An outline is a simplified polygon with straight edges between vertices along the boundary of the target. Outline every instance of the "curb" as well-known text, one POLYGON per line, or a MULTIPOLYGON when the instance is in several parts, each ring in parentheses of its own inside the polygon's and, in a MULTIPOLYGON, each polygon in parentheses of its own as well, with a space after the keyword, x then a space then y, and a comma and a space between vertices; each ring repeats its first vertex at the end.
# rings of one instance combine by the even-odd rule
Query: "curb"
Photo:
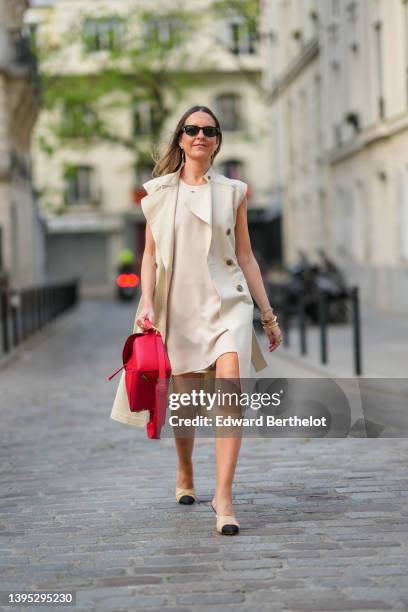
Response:
POLYGON ((299 356, 295 355, 283 347, 279 355, 284 359, 291 362, 295 364, 309 369, 315 373, 325 377, 338 378, 354 378, 354 376, 350 375, 336 373, 328 368, 326 367, 317 365, 299 356))

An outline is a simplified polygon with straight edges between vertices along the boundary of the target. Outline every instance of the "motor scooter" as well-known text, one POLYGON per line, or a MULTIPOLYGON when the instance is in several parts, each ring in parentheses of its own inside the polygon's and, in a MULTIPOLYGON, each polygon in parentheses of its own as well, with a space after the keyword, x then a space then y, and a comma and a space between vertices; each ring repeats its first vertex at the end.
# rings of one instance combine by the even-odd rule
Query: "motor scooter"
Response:
POLYGON ((137 290, 140 280, 139 275, 135 271, 133 264, 123 264, 118 267, 118 273, 115 280, 116 286, 117 298, 122 301, 130 301, 134 299, 137 294, 137 290))
POLYGON ((325 291, 328 298, 328 318, 330 322, 343 323, 348 321, 350 316, 349 300, 350 290, 348 286, 344 275, 337 265, 329 258, 323 249, 319 249, 318 254, 322 261, 316 281, 316 287, 321 290, 325 291))
POLYGON ((318 252, 324 265, 311 264, 305 253, 299 250, 299 260, 288 268, 289 278, 287 285, 287 306, 292 314, 296 314, 299 304, 299 298, 302 296, 306 316, 315 324, 319 322, 319 295, 324 290, 327 306, 327 318, 329 322, 340 323, 347 322, 349 318, 348 296, 349 292, 344 276, 339 269, 327 256, 322 249, 318 252))

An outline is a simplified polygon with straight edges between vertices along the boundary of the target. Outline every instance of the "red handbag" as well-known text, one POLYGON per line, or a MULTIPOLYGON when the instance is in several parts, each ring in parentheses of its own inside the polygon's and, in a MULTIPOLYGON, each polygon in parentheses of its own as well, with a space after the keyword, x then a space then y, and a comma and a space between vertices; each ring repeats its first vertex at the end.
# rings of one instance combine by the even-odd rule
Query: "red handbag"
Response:
POLYGON ((127 395, 131 412, 149 411, 150 417, 147 426, 147 436, 151 439, 160 439, 161 430, 166 420, 167 396, 171 372, 171 367, 160 331, 147 320, 151 327, 141 333, 135 333, 129 336, 125 342, 122 353, 123 365, 108 378, 109 381, 124 368, 125 372, 125 382, 127 395))

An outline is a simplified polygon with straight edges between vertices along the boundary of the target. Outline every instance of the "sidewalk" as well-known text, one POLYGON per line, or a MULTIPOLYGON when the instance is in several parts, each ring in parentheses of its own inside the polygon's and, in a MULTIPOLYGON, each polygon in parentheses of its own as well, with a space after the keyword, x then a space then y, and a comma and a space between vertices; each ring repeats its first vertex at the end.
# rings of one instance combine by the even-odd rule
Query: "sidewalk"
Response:
MULTIPOLYGON (((362 363, 362 377, 403 379, 408 377, 408 317, 396 316, 380 316, 365 310, 361 315, 362 363)), ((300 356, 300 341, 296 318, 294 318, 290 332, 290 346, 287 348, 282 344, 279 350, 280 355, 288 358, 299 367, 312 368, 319 375, 324 375, 332 377, 354 377, 353 345, 352 326, 348 324, 330 325, 328 329, 328 363, 325 367, 320 361, 320 335, 319 327, 308 325, 307 330, 307 356, 300 356)))
MULTIPOLYGON (((109 419, 116 385, 105 379, 120 363, 120 350, 133 322, 134 306, 87 300, 67 318, 65 324, 0 372, 1 466, 0 534, 3 542, 1 590, 76 590, 78 603, 72 609, 116 612, 136 610, 176 612, 278 611, 407 610, 408 604, 406 577, 408 538, 408 482, 406 463, 408 444, 406 439, 243 439, 237 470, 234 492, 236 515, 241 524, 240 535, 229 538, 216 533, 214 515, 209 506, 214 490, 214 445, 211 439, 197 438, 194 451, 195 481, 199 502, 190 507, 177 505, 174 498, 176 456, 173 439, 147 440, 145 431, 132 429, 109 419)), ((270 357, 276 376, 315 376, 304 364, 295 366, 276 351, 270 357)))

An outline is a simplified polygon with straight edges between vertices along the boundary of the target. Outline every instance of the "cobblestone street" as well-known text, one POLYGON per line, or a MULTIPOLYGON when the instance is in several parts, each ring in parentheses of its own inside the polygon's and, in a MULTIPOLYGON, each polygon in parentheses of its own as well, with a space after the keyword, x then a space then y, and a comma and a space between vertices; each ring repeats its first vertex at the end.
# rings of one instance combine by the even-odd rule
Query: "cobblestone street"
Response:
MULTIPOLYGON (((73 590, 77 595, 77 606, 66 609, 120 612, 134 609, 177 611, 231 610, 276 611, 408 610, 407 580, 408 508, 407 439, 244 439, 236 473, 235 508, 241 527, 240 535, 230 538, 217 534, 209 503, 214 491, 214 441, 203 437, 195 440, 195 483, 200 503, 183 507, 174 499, 176 456, 173 439, 147 440, 145 430, 130 428, 109 418, 118 379, 105 380, 120 364, 122 344, 132 327, 135 304, 124 305, 104 300, 84 300, 76 311, 64 316, 50 332, 32 342, 0 371, 1 423, 1 591, 73 590)), ((308 372, 276 352, 269 357, 274 376, 308 376, 308 372)))

